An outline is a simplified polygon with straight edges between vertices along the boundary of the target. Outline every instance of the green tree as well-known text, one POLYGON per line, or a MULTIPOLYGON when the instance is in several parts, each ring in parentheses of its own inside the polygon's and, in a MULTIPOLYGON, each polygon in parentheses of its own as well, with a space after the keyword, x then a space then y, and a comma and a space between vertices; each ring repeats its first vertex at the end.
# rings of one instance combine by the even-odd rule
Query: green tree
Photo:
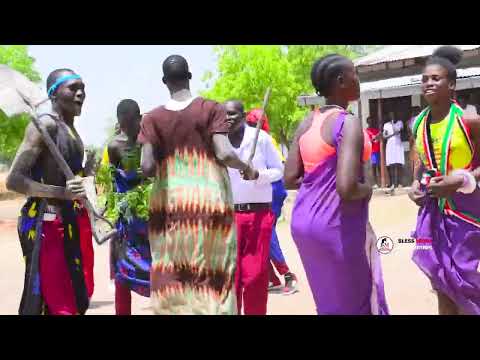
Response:
POLYGON ((0 64, 4 64, 18 71, 23 74, 29 79, 34 82, 39 82, 41 79, 40 74, 36 71, 34 67, 35 59, 28 54, 28 47, 24 45, 0 45, 0 64))
POLYGON ((265 90, 270 86, 272 87, 270 102, 267 109, 273 136, 283 143, 288 143, 299 122, 309 110, 297 105, 297 98, 300 94, 313 92, 310 80, 310 72, 313 61, 329 53, 340 53, 353 59, 357 54, 349 45, 317 45, 313 46, 301 45, 280 46, 282 45, 265 46, 233 45, 235 46, 217 46, 214 50, 218 58, 217 69, 218 75, 215 79, 212 73, 206 73, 203 79, 206 83, 207 89, 201 95, 221 102, 233 98, 242 100, 247 110, 261 106, 265 90))
POLYGON ((23 138, 25 129, 30 120, 29 115, 24 114, 11 117, 7 117, 4 113, 0 111, 0 163, 10 164, 14 158, 17 150, 23 138))
POLYGON ((313 89, 311 84, 310 75, 312 64, 319 58, 328 54, 335 53, 340 54, 353 59, 358 55, 349 45, 289 45, 287 48, 287 58, 292 66, 292 70, 296 80, 301 84, 301 92, 312 93, 313 89))
MULTIPOLYGON (((272 132, 282 140, 290 134, 291 117, 296 108, 295 98, 299 93, 300 87, 291 71, 291 65, 285 55, 285 49, 280 46, 219 46, 215 48, 218 59, 218 77, 215 81, 213 87, 202 93, 203 96, 222 102, 231 99, 242 99, 246 110, 261 106, 266 89, 271 86, 272 91, 267 111, 270 121, 272 132)), ((207 74, 203 79, 207 81, 211 79, 211 74, 207 74)))
MULTIPOLYGON (((0 162, 11 163, 14 157, 18 147, 22 141, 25 129, 29 121, 29 116, 25 114, 15 116, 10 118, 0 111, 0 162)), ((40 74, 35 70, 34 65, 35 59, 28 55, 28 50, 27 46, 21 45, 15 45, 5 46, 0 46, 0 64, 4 64, 18 71, 34 82, 39 82, 41 79, 40 74)))

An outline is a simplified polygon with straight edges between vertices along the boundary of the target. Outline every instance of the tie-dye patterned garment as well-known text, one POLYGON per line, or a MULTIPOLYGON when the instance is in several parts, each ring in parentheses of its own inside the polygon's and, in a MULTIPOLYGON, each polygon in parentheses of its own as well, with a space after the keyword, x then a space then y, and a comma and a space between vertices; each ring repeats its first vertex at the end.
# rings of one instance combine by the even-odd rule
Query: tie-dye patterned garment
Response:
POLYGON ((162 106, 153 110, 144 116, 138 141, 142 143, 151 143, 154 147, 157 166, 155 181, 150 201, 149 237, 152 255, 151 288, 152 307, 156 314, 236 314, 236 299, 234 289, 234 281, 236 257, 236 236, 233 213, 233 203, 227 169, 217 161, 214 154, 212 138, 214 133, 227 133, 229 128, 224 108, 215 102, 196 97, 185 109, 178 111, 169 110, 162 106))

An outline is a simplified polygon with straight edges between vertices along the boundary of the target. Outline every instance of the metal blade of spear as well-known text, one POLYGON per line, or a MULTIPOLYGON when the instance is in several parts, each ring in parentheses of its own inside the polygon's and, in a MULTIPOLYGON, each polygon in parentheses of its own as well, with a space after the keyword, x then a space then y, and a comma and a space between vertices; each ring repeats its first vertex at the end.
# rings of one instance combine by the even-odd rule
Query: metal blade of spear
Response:
MULTIPOLYGON (((46 103, 49 99, 44 97, 43 93, 37 85, 18 72, 5 65, 0 65, 0 107, 8 117, 24 113, 28 113, 31 117, 31 120, 39 132, 43 140, 60 169, 68 180, 72 180, 75 176, 54 142, 45 128, 41 126, 38 114, 38 110, 42 104, 46 103)), ((98 214, 88 197, 81 200, 87 210, 93 230, 93 235, 96 242, 101 244, 115 236, 116 230, 111 231, 105 235, 97 231, 96 220, 100 220, 109 225, 111 229, 116 228, 109 220, 98 214)))

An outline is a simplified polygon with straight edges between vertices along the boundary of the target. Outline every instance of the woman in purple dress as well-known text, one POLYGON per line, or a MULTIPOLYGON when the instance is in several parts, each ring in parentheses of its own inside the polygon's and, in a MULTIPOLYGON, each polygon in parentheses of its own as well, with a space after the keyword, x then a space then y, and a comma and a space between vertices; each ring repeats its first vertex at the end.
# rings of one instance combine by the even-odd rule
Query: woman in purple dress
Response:
POLYGON ((326 105, 310 114, 298 127, 285 168, 285 183, 288 189, 299 189, 292 215, 291 231, 301 258, 316 305, 318 314, 388 314, 380 271, 372 271, 366 242, 368 217, 368 204, 373 189, 363 181, 363 164, 370 155, 371 147, 367 136, 363 134, 360 120, 345 110, 349 102, 359 99, 359 81, 353 64, 348 58, 335 54, 322 57, 313 66, 310 77, 318 95, 326 97, 326 105))

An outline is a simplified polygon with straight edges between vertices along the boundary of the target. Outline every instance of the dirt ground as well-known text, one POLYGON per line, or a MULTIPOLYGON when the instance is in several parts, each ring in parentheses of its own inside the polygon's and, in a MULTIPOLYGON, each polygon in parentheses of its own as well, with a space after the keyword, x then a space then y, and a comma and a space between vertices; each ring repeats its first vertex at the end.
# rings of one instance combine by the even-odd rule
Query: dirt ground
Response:
MULTIPOLYGON (((383 269, 386 295, 392 314, 436 314, 437 305, 435 296, 426 277, 420 272, 410 259, 414 244, 396 244, 391 254, 381 256, 383 269)), ((23 286, 24 264, 16 231, 16 221, 23 199, 0 201, 0 293, 0 314, 17 314, 19 302, 23 286)), ((315 314, 315 307, 300 259, 290 235, 289 220, 293 198, 289 198, 285 208, 286 217, 277 227, 281 245, 290 268, 299 278, 299 292, 289 296, 274 294, 269 295, 268 313, 278 315, 315 314)), ((379 194, 374 196, 370 205, 370 219, 377 236, 388 236, 394 239, 408 237, 415 224, 416 208, 410 202, 405 194, 389 197, 379 194)), ((109 280, 108 245, 99 246, 95 246, 95 290, 88 315, 103 315, 114 315, 114 292, 109 280)), ((133 295, 133 314, 150 314, 149 299, 133 295)))

